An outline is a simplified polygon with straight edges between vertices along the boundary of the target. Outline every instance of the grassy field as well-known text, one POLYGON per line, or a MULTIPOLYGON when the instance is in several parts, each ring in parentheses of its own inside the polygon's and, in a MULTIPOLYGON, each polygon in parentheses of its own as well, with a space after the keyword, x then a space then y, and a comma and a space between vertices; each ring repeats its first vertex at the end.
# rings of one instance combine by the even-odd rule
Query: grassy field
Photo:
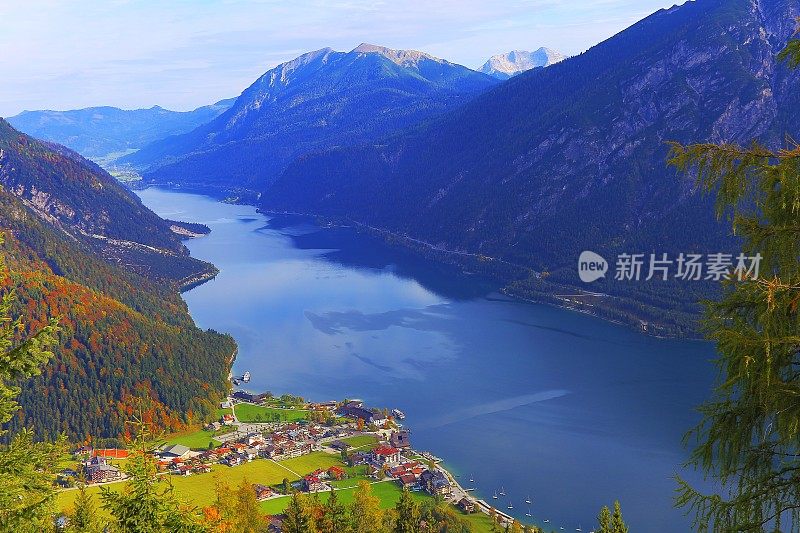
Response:
POLYGON ((487 515, 481 512, 476 512, 469 515, 462 515, 462 517, 469 522, 472 527, 472 531, 476 533, 493 532, 493 526, 491 518, 487 515))
MULTIPOLYGON (((373 495, 381 499, 381 508, 389 508, 394 507, 401 495, 401 490, 395 482, 389 481, 371 484, 373 495)), ((281 497, 261 502, 261 507, 264 512, 268 514, 277 514, 284 511, 289 502, 289 497, 281 497)), ((337 496, 341 503, 349 505, 353 500, 355 486, 349 488, 337 490, 337 496)), ((415 500, 422 501, 431 498, 425 492, 411 493, 415 500)), ((317 494, 321 502, 326 502, 330 495, 329 491, 317 494)), ((349 480, 354 486, 358 483, 353 480, 349 480)))
POLYGON ((235 409, 236 415, 239 421, 244 422, 269 422, 277 420, 282 421, 292 421, 303 420, 308 417, 308 411, 303 409, 286 409, 248 404, 236 404, 235 409))
MULTIPOLYGON (((198 507, 208 506, 215 501, 215 487, 218 479, 233 488, 246 479, 250 483, 259 483, 267 486, 280 484, 285 477, 294 482, 298 477, 293 471, 301 476, 319 468, 326 469, 333 465, 342 466, 338 456, 320 452, 314 453, 277 463, 268 460, 260 459, 235 467, 229 467, 222 465, 212 465, 212 473, 192 475, 187 477, 167 475, 162 476, 164 480, 171 482, 178 496, 198 507)), ((349 504, 353 499, 353 494, 359 480, 363 478, 363 467, 345 468, 354 477, 331 483, 338 487, 337 495, 342 503, 349 504)), ((373 494, 381 499, 381 508, 389 508, 394 506, 400 497, 401 489, 393 480, 372 484, 373 494)), ((282 512, 289 503, 288 496, 265 501, 260 504, 262 511, 268 514, 276 514, 282 512)), ((59 492, 55 503, 59 510, 65 511, 71 509, 78 494, 77 489, 59 492)), ((491 532, 491 524, 488 516, 478 513, 467 517, 476 533, 491 532)), ((99 486, 92 486, 86 490, 94 496, 99 509, 99 486)), ((424 492, 415 492, 411 494, 418 502, 431 498, 424 492)), ((125 482, 106 485, 110 490, 119 491, 124 487, 125 482)), ((322 502, 328 501, 329 493, 320 493, 318 496, 322 502)), ((109 516, 104 510, 99 510, 101 516, 109 516)))
POLYGON ((330 454, 323 452, 312 452, 310 454, 295 458, 285 460, 279 463, 301 475, 305 475, 319 468, 327 469, 333 466, 343 466, 339 456, 330 454))
MULTIPOLYGON (((213 465, 211 473, 193 475, 185 477, 181 476, 169 476, 177 494, 198 506, 207 506, 215 500, 215 482, 217 478, 233 488, 246 479, 251 483, 258 483, 266 485, 280 484, 285 477, 292 481, 300 478, 291 472, 296 472, 301 476, 309 473, 318 468, 328 468, 334 465, 342 465, 337 457, 321 452, 317 452, 308 455, 276 463, 265 459, 260 459, 235 467, 230 467, 223 465, 213 465)), ((76 489, 59 493, 56 503, 59 509, 64 510, 71 508, 77 495, 76 489)), ((94 486, 87 489, 91 494, 99 494, 100 487, 94 486)), ((109 487, 119 490, 125 483, 110 484, 109 487)))
POLYGON ((342 439, 342 443, 343 442, 349 445, 354 449, 370 447, 375 445, 378 443, 378 439, 373 435, 359 435, 342 439))
MULTIPOLYGON (((218 446, 222 443, 215 439, 215 432, 203 430, 192 430, 171 435, 164 440, 168 444, 181 444, 195 450, 206 450, 210 442, 214 446, 218 446)), ((230 428, 226 428, 223 433, 229 432, 230 428)))

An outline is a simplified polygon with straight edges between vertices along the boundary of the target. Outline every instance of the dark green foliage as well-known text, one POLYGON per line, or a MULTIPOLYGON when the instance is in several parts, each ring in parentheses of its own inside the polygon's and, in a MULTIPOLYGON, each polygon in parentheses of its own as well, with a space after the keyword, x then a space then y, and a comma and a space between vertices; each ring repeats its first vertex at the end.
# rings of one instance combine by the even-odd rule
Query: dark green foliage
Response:
MULTIPOLYGON (((791 68, 797 68, 800 64, 800 39, 791 39, 785 49, 777 56, 780 61, 786 61, 791 68)), ((798 20, 799 24, 800 20, 798 20)))
POLYGON ((611 533, 611 512, 607 506, 603 506, 598 516, 598 524, 599 526, 598 533, 611 533))
POLYGON ((420 527, 420 512, 419 507, 412 497, 408 489, 404 488, 395 508, 397 515, 394 529, 395 533, 416 533, 420 527))
POLYGON ((325 503, 322 517, 318 528, 320 533, 348 533, 350 525, 348 519, 347 510, 345 506, 339 502, 336 489, 333 489, 327 502, 325 503))
POLYGON ((601 510, 598 516, 598 526, 597 533, 629 533, 629 529, 622 516, 621 507, 619 501, 615 501, 613 513, 605 505, 601 510))
MULTIPOLYGON (((33 433, 26 428, 14 434, 6 435, 9 444, 0 446, 0 531, 37 532, 49 527, 50 513, 55 493, 54 486, 56 465, 59 458, 65 451, 65 440, 61 437, 54 443, 34 443, 33 433)), ((0 435, 4 434, 2 425, 9 421, 17 406, 16 399, 20 389, 13 384, 27 377, 39 374, 42 365, 53 356, 52 349, 56 342, 57 326, 53 320, 40 327, 28 327, 20 318, 12 319, 12 308, 15 300, 13 291, 6 290, 0 301, 0 435)), ((8 272, 4 263, 0 268, 3 277, 7 277, 8 272)))
POLYGON ((313 516, 312 516, 310 507, 303 496, 297 493, 293 494, 285 512, 285 517, 282 529, 285 533, 315 533, 316 529, 313 516))
POLYGON ((470 533, 471 527, 451 505, 437 498, 423 503, 420 510, 421 519, 430 525, 433 531, 441 533, 470 533))
POLYGON ((702 406, 703 420, 686 439, 695 446, 691 461, 719 484, 719 494, 704 494, 681 480, 677 502, 694 515, 698 531, 797 531, 800 526, 800 420, 798 359, 800 343, 800 228, 797 223, 800 206, 800 146, 790 141, 783 150, 771 151, 756 142, 750 146, 700 144, 689 146, 673 145, 671 163, 683 171, 694 173, 705 190, 717 192, 717 212, 730 214, 733 230, 743 238, 745 253, 762 255, 760 278, 739 283, 725 282, 721 301, 707 303, 705 328, 719 350, 720 380, 711 400, 702 406))
MULTIPOLYGON (((23 407, 9 423, 14 430, 32 425, 38 436, 54 438, 63 431, 76 441, 99 437, 118 438, 124 432, 123 421, 130 416, 134 398, 146 395, 153 401, 152 421, 162 427, 176 429, 208 417, 228 387, 227 371, 236 346, 230 337, 196 329, 174 284, 156 283, 99 259, 96 249, 81 238, 72 239, 63 230, 73 231, 67 218, 52 226, 39 210, 29 209, 8 188, 0 190, 0 228, 7 230, 9 236, 0 253, 14 273, 2 280, 2 287, 16 290, 15 312, 28 322, 27 334, 47 325, 53 317, 61 320, 63 342, 40 376, 15 383, 23 386, 20 401, 23 407)), ((90 211, 107 200, 124 211, 111 231, 122 237, 141 215, 140 227, 153 229, 148 242, 180 242, 167 225, 122 189, 117 190, 98 172, 10 129, 5 123, 0 123, 0 144, 4 148, 0 174, 7 172, 9 186, 23 185, 27 190, 38 180, 57 191, 63 181, 63 204, 90 211)), ((102 227, 87 226, 85 231, 103 231, 105 224, 101 215, 97 220, 102 227)), ((157 253, 154 257, 160 265, 164 256, 157 253)))
POLYGON ((75 500, 73 512, 69 516, 69 526, 67 531, 71 533, 101 533, 105 527, 104 523, 99 517, 97 510, 97 506, 92 495, 85 490, 85 484, 80 484, 78 488, 79 493, 75 500))

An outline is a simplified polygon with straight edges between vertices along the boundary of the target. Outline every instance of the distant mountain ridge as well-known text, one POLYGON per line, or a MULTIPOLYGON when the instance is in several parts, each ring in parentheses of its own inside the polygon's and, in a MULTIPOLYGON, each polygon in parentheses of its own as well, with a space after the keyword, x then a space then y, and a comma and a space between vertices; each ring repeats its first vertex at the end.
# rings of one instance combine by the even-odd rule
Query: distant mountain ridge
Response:
POLYGON ((502 80, 508 79, 523 72, 536 68, 547 67, 563 60, 567 57, 557 51, 544 47, 542 47, 533 52, 521 50, 516 50, 503 54, 498 54, 491 57, 479 70, 479 71, 502 80))
POLYGON ((228 99, 187 112, 170 111, 157 106, 146 109, 126 110, 108 106, 62 111, 43 110, 37 111, 25 111, 6 120, 16 128, 34 137, 64 145, 89 158, 101 158, 113 153, 137 149, 157 139, 189 131, 219 115, 233 103, 234 99, 228 99))
MULTIPOLYGON (((780 145, 786 133, 797 138, 800 127, 800 76, 774 58, 794 31, 800 5, 790 0, 696 0, 652 15, 584 53, 547 68, 520 74, 454 111, 393 138, 307 155, 297 160, 261 197, 264 210, 312 213, 359 223, 432 244, 434 248, 491 257, 530 269, 530 279, 505 278, 514 293, 531 297, 564 290, 547 290, 544 284, 557 282, 615 296, 595 298, 585 310, 597 312, 601 305, 616 306, 614 318, 672 321, 667 310, 688 310, 710 288, 702 283, 616 283, 610 278, 587 287, 577 279, 576 260, 582 250, 593 250, 608 258, 618 253, 736 251, 737 242, 715 218, 710 199, 696 193, 693 182, 665 166, 669 139, 681 142, 724 141, 747 143, 755 137, 771 146, 780 145), (547 280, 536 279, 534 271, 549 272, 547 280)), ((671 328, 686 328, 686 321, 666 325, 671 328)))
POLYGON ((315 150, 360 142, 394 132, 458 106, 497 83, 492 77, 420 52, 391 49, 365 43, 348 52, 338 52, 328 48, 307 53, 267 71, 240 95, 229 110, 191 132, 155 142, 120 161, 141 169, 147 183, 173 184, 227 195, 233 191, 258 192, 278 176, 295 157, 315 150))

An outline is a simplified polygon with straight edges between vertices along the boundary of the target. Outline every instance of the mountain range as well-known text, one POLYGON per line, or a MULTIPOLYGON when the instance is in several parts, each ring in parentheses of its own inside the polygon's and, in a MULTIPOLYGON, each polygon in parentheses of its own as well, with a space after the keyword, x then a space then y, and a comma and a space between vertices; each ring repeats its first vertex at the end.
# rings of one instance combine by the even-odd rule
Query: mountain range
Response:
POLYGON ((735 252, 739 243, 714 216, 710 199, 697 193, 693 182, 665 166, 669 142, 747 142, 754 138, 774 147, 800 128, 798 77, 774 59, 793 31, 800 8, 792 0, 699 0, 659 11, 578 56, 561 60, 560 54, 544 48, 532 53, 514 52, 491 58, 481 73, 425 54, 363 44, 348 52, 319 49, 271 69, 244 91, 227 110, 191 131, 155 141, 119 161, 142 171, 145 184, 175 186, 260 204, 264 210, 309 213, 360 226, 448 261, 464 262, 501 280, 507 292, 584 310, 670 332, 685 332, 694 322, 697 299, 712 292, 714 283, 617 283, 607 278, 588 287, 577 280, 575 264, 580 251, 593 250, 610 258, 619 253, 735 252), (570 299, 576 288, 592 291, 570 299))
POLYGON ((523 72, 537 68, 546 67, 562 61, 566 56, 554 50, 548 48, 542 47, 533 52, 521 50, 516 50, 503 54, 493 55, 479 70, 484 73, 501 80, 505 80, 523 72))
POLYGON ((34 137, 64 145, 89 158, 102 158, 114 154, 118 155, 140 148, 149 143, 167 136, 188 132, 211 120, 230 107, 234 100, 228 99, 187 112, 170 111, 157 106, 147 109, 125 110, 114 107, 96 107, 65 111, 25 111, 7 119, 12 126, 34 137))
POLYGON ((137 407, 137 398, 148 398, 147 416, 163 428, 180 428, 212 413, 216 402, 227 392, 227 374, 236 343, 228 336, 196 328, 178 291, 181 280, 214 267, 189 257, 175 230, 175 223, 162 220, 106 173, 69 149, 34 139, 17 131, 0 118, 0 225, 4 229, 0 257, 11 272, 0 279, 3 291, 15 291, 14 315, 24 315, 27 331, 35 331, 50 320, 57 317, 63 340, 40 376, 25 381, 20 398, 22 409, 9 424, 14 428, 34 426, 39 434, 52 438, 63 431, 76 441, 92 438, 117 438, 125 431, 124 422, 137 407))
MULTIPOLYGON (((584 53, 547 68, 525 72, 480 95, 459 108, 397 135, 358 146, 344 146, 300 157, 262 194, 262 209, 311 213, 387 231, 413 244, 428 243, 430 249, 482 257, 485 270, 515 265, 513 276, 503 273, 509 291, 525 296, 576 292, 551 287, 555 283, 586 288, 577 278, 577 256, 586 249, 611 257, 619 253, 736 252, 737 242, 714 216, 710 200, 695 192, 694 183, 666 167, 667 141, 749 143, 754 137, 773 147, 800 130, 800 87, 797 74, 775 59, 793 32, 800 5, 790 0, 700 0, 657 12, 584 53)), ((681 331, 691 320, 672 316, 663 309, 692 312, 698 296, 707 294, 708 285, 670 282, 626 283, 605 279, 587 288, 608 295, 591 298, 584 309, 625 319, 668 322, 664 327, 681 331)))
POLYGON ((363 43, 349 52, 338 52, 327 48, 308 53, 269 70, 241 94, 230 108, 213 120, 189 133, 157 141, 119 161, 141 169, 146 183, 174 184, 224 194, 237 191, 244 194, 261 191, 279 175, 294 158, 312 151, 367 141, 406 128, 456 107, 498 83, 492 77, 417 51, 395 50, 363 43))

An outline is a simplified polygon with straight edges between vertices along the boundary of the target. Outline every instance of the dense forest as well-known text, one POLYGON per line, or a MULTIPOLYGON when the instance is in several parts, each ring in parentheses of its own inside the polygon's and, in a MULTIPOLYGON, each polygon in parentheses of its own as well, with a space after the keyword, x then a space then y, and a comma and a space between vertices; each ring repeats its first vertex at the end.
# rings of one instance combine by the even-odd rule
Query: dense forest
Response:
MULTIPOLYGON (((174 429, 208 416, 228 388, 227 374, 236 345, 231 337, 196 328, 174 283, 148 279, 136 273, 136 265, 119 265, 99 254, 92 237, 82 238, 89 232, 128 241, 140 238, 147 243, 172 247, 174 254, 152 254, 149 259, 159 266, 158 258, 169 260, 181 257, 182 244, 166 223, 141 204, 136 198, 77 157, 31 139, 0 122, 0 172, 4 186, 0 191, 0 230, 6 235, 0 253, 11 273, 2 280, 2 289, 14 289, 16 300, 13 313, 24 318, 27 330, 18 332, 23 337, 54 318, 59 319, 62 341, 41 375, 23 383, 20 409, 8 425, 13 429, 32 425, 40 436, 53 437, 62 431, 78 441, 90 437, 118 437, 124 433, 123 421, 129 418, 136 396, 150 396, 152 409, 148 417, 160 427, 174 429), (45 202, 36 201, 45 190, 48 198, 45 202)), ((163 274, 175 275, 177 268, 163 274)))
POLYGON ((194 327, 184 303, 171 287, 157 284, 107 264, 70 242, 41 222, 7 191, 0 191, 0 226, 6 230, 6 242, 0 251, 13 274, 3 281, 3 288, 13 288, 17 294, 16 313, 25 317, 30 331, 35 331, 51 317, 59 317, 64 341, 55 351, 56 355, 41 375, 24 384, 20 402, 23 408, 12 421, 12 427, 32 424, 39 433, 51 437, 62 430, 77 440, 92 436, 115 437, 123 433, 123 420, 129 419, 135 396, 146 394, 153 399, 153 420, 162 427, 174 429, 188 422, 206 417, 226 391, 229 362, 236 346, 231 338, 211 331, 204 332, 194 327))

